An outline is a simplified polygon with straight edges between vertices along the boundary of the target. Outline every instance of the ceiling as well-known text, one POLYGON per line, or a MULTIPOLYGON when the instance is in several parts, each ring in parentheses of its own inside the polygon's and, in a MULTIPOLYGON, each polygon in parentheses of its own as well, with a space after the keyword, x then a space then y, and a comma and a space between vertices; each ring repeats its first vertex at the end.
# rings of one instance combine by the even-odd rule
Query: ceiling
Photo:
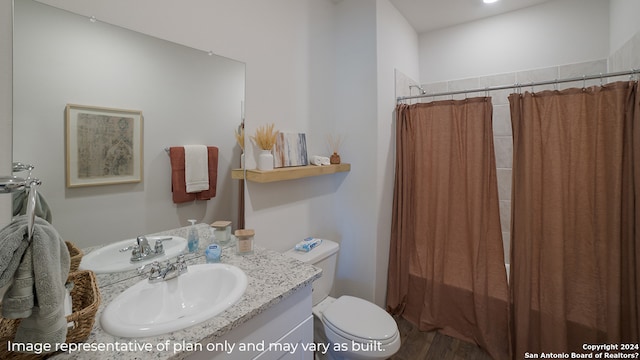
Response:
POLYGON ((552 0, 501 0, 492 4, 484 4, 482 0, 389 0, 408 21, 419 34, 450 26, 480 19, 540 4, 552 0))

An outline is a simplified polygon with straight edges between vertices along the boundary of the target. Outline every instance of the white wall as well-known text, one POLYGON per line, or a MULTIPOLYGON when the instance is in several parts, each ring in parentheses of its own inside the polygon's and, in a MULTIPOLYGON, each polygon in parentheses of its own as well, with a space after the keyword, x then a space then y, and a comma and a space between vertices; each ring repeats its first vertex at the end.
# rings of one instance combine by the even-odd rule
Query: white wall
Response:
POLYGON ((377 132, 376 117, 376 95, 377 91, 376 70, 376 3, 368 0, 347 0, 339 3, 336 10, 335 87, 334 91, 336 112, 336 131, 346 136, 341 152, 342 161, 352 163, 351 172, 346 176, 336 195, 336 206, 332 209, 341 237, 341 247, 334 291, 338 294, 350 294, 372 300, 376 284, 375 271, 376 240, 377 184, 376 136, 377 132))
MULTIPOLYGON (((4 69, 0 73, 0 176, 6 176, 11 175, 12 151, 12 36, 13 32, 12 9, 12 0, 0 0, 0 69, 4 69)), ((11 221, 11 195, 0 195, 0 229, 11 221)))
POLYGON ((421 83, 430 83, 478 76, 504 73, 576 63, 607 58, 609 51, 609 5, 607 1, 595 0, 556 0, 520 10, 420 35, 420 55, 421 83))
POLYGON ((396 97, 395 86, 396 82, 395 75, 395 69, 415 80, 420 79, 418 57, 418 36, 415 31, 406 20, 388 0, 377 0, 377 7, 377 98, 377 139, 376 150, 377 154, 376 185, 376 225, 376 285, 374 297, 376 303, 383 306, 386 302, 386 288, 388 272, 388 263, 395 168, 395 115, 396 97))

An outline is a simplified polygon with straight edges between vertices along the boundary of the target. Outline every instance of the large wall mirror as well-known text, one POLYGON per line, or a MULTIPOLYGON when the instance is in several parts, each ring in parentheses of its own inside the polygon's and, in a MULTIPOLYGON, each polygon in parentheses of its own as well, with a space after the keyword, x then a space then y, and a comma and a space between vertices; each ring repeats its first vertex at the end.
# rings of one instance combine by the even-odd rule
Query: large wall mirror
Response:
POLYGON ((234 132, 242 122, 245 85, 245 64, 237 61, 155 38, 29 0, 19 0, 14 2, 14 21, 13 160, 35 165, 32 175, 42 180, 40 191, 52 212, 52 223, 62 237, 84 248, 187 225, 189 218, 208 223, 218 220, 237 221, 239 184, 230 177, 231 168, 239 166, 240 149, 236 144, 234 132), (65 176, 65 108, 68 104, 141 111, 143 118, 143 178, 141 182, 67 188, 65 176), (213 145, 219 148, 217 194, 212 200, 173 204, 171 192, 171 163, 165 148, 189 144, 213 145))

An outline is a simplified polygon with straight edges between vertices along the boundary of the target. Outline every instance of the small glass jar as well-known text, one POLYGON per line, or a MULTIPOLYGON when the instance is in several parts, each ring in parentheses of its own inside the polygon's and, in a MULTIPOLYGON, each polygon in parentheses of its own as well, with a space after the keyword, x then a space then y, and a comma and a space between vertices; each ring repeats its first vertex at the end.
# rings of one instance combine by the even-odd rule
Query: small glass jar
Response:
POLYGON ((253 243, 255 232, 253 229, 240 229, 235 231, 235 235, 237 239, 237 255, 244 255, 253 254, 254 250, 253 243))
POLYGON ((220 245, 224 245, 228 244, 231 239, 231 221, 225 221, 221 220, 213 222, 211 225, 213 228, 214 235, 217 241, 220 245))

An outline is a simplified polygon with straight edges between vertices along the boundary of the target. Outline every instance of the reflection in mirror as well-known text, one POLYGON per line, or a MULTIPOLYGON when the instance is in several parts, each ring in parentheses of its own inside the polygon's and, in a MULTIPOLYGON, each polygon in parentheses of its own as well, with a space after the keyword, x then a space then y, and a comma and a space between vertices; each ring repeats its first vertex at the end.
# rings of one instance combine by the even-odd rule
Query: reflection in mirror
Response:
POLYGON ((184 226, 191 217, 207 224, 217 220, 230 220, 237 225, 239 184, 231 180, 230 169, 239 165, 241 151, 233 134, 241 122, 245 80, 245 67, 243 63, 155 38, 74 14, 30 0, 21 0, 14 3, 14 69, 13 160, 35 165, 32 174, 43 182, 39 190, 46 200, 52 211, 52 223, 64 239, 84 248, 184 226), (135 183, 67 188, 65 181, 65 107, 72 104, 141 111, 143 119, 143 181, 135 183), (219 147, 216 196, 210 200, 176 204, 172 203, 170 158, 164 148, 189 144, 202 144, 219 147))

